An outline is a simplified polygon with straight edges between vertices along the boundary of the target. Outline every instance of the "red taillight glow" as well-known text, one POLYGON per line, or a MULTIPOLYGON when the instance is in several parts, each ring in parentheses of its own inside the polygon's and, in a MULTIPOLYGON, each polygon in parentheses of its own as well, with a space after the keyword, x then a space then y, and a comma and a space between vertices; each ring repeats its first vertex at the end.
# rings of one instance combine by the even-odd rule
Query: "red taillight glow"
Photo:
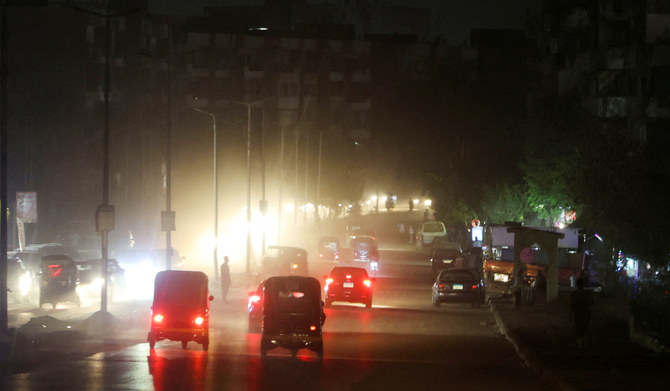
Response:
POLYGON ((153 319, 155 323, 160 323, 164 320, 164 316, 161 314, 158 314, 154 315, 153 319))
POLYGON ((445 288, 445 284, 440 284, 439 283, 438 288, 441 289, 445 288))
POLYGON ((327 278, 325 282, 326 286, 328 286, 330 284, 334 281, 333 278, 327 278))
POLYGON ((259 295, 252 295, 251 297, 250 295, 249 302, 252 303, 256 303, 260 301, 260 299, 261 299, 259 295))
POLYGON ((198 316, 194 319, 194 323, 199 326, 203 324, 204 322, 204 318, 200 316, 198 316))
POLYGON ((316 326, 312 325, 310 327, 310 331, 316 331, 316 326))
POLYGON ((371 286, 371 281, 369 280, 364 280, 363 283, 366 287, 370 288, 371 286))
POLYGON ((477 289, 478 286, 476 285, 472 285, 472 289, 474 290, 477 289))

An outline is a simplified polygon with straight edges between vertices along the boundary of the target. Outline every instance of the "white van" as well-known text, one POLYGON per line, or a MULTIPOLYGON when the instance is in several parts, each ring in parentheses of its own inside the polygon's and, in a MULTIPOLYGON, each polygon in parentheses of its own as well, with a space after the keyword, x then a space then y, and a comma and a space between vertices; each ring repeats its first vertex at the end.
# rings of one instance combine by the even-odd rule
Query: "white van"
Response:
POLYGON ((418 233, 417 243, 421 246, 429 246, 432 244, 436 237, 447 237, 447 231, 445 226, 443 222, 439 221, 430 221, 423 223, 418 233))

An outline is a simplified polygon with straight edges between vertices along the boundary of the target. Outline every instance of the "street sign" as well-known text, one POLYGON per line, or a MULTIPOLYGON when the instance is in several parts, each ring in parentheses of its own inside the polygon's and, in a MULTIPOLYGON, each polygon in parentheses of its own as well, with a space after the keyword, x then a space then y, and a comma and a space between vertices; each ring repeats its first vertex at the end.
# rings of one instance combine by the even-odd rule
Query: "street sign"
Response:
POLYGON ((37 208, 37 192, 16 192, 16 217, 25 223, 37 223, 38 219, 37 208))
POLYGON ((161 227, 162 231, 166 232, 171 231, 175 231, 175 211, 161 211, 161 227))

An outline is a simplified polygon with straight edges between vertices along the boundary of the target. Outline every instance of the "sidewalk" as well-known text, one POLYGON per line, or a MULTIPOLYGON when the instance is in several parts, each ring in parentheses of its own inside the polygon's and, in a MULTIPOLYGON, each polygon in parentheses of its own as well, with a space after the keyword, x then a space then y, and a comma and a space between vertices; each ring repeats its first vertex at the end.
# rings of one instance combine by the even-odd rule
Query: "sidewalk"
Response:
POLYGON ((528 305, 515 310, 510 303, 500 302, 491 304, 491 310, 500 330, 513 345, 524 362, 539 375, 550 389, 561 390, 606 390, 610 391, 627 390, 667 390, 670 384, 670 353, 659 346, 655 346, 642 336, 629 332, 627 305, 598 293, 594 294, 594 305, 590 327, 589 347, 578 349, 574 338, 572 325, 569 321, 569 291, 562 289, 556 302, 546 305, 528 305))

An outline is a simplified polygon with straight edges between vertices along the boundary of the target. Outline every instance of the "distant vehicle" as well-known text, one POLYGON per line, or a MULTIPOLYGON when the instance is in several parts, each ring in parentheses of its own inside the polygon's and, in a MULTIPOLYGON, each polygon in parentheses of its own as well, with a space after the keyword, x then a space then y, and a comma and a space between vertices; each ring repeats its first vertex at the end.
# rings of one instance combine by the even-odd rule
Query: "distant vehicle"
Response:
POLYGON ((7 288, 10 296, 16 302, 28 301, 33 282, 32 274, 18 257, 7 257, 7 288))
POLYGON ((367 236, 374 237, 376 236, 374 230, 370 228, 357 225, 347 225, 345 234, 346 242, 346 246, 351 247, 354 239, 361 236, 367 236))
POLYGON ((376 278, 370 277, 364 268, 352 267, 334 267, 328 275, 324 276, 325 280, 324 290, 325 294, 325 306, 328 307, 334 302, 338 301, 354 303, 362 303, 368 308, 372 308, 373 289, 372 285, 376 278))
POLYGON ((262 273, 266 276, 297 275, 307 275, 308 271, 307 251, 303 248, 284 246, 269 246, 262 260, 262 273))
POLYGON ((334 237, 327 236, 319 238, 318 243, 318 256, 320 261, 336 262, 340 262, 340 249, 339 240, 334 237))
POLYGON ((213 299, 208 290, 208 278, 204 273, 197 271, 170 270, 158 272, 155 278, 151 328, 147 337, 151 349, 153 350, 157 341, 165 339, 176 341, 181 341, 182 348, 186 349, 189 341, 194 341, 202 345, 204 351, 208 351, 209 341, 209 321, 210 303, 213 299))
POLYGON ((456 249, 445 249, 439 248, 434 250, 430 260, 433 273, 436 273, 444 269, 451 268, 463 267, 463 259, 462 255, 460 251, 456 249))
POLYGON ((248 293, 248 333, 258 333, 262 332, 263 301, 263 292, 265 284, 265 280, 262 280, 256 290, 248 293))
POLYGON ((443 222, 439 221, 429 221, 423 223, 417 233, 417 245, 421 247, 427 247, 432 245, 434 240, 439 237, 447 237, 447 232, 446 227, 443 222))
POLYGON ((371 236, 358 236, 352 241, 353 257, 353 264, 359 267, 363 267, 370 273, 376 274, 380 266, 380 257, 376 238, 371 236))
MULTIPOLYGON (((76 263, 79 274, 79 292, 85 291, 89 295, 95 296, 100 294, 104 278, 102 271, 102 259, 91 259, 77 262, 76 263)), ((108 292, 112 299, 119 297, 120 294, 125 291, 125 271, 118 263, 115 259, 108 259, 108 292)))
POLYGON ((69 302, 74 303, 78 308, 81 304, 80 298, 77 292, 78 278, 78 271, 74 259, 66 255, 48 255, 42 257, 39 275, 40 286, 39 301, 40 309, 44 303, 51 303, 54 310, 59 302, 69 302))
POLYGON ((260 347, 261 358, 265 358, 268 351, 277 347, 290 349, 291 355, 295 358, 299 349, 306 348, 317 353, 319 360, 323 360, 323 349, 322 328, 326 317, 323 311, 323 302, 321 298, 321 284, 314 277, 296 276, 272 277, 265 281, 263 299, 263 320, 260 347))
POLYGON ((432 289, 432 305, 439 308, 442 303, 455 302, 467 302, 471 303, 473 307, 478 307, 484 302, 485 298, 484 284, 480 276, 480 272, 475 269, 465 268, 455 268, 451 269, 444 269, 438 275, 432 289))
POLYGON ((134 248, 123 248, 115 250, 112 254, 111 258, 116 259, 120 267, 124 269, 126 286, 132 291, 135 298, 141 298, 148 299, 152 297, 154 286, 154 279, 157 273, 165 268, 165 260, 160 261, 157 257, 153 250, 132 247, 134 248))

